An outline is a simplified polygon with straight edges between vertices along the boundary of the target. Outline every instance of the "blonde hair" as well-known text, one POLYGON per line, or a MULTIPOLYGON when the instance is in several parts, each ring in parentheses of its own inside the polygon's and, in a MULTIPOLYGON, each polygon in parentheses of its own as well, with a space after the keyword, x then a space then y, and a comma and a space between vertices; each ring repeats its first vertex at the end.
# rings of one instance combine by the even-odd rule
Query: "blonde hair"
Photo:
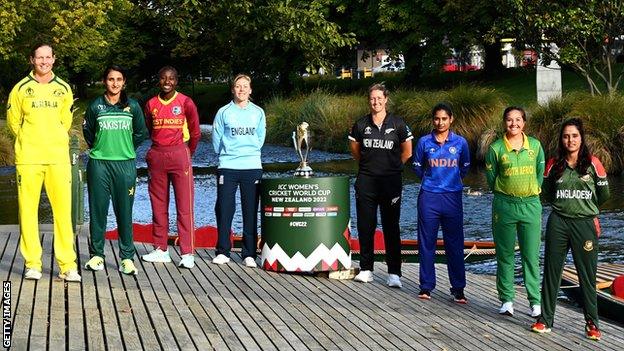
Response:
POLYGON ((237 81, 241 79, 246 79, 249 83, 251 87, 251 78, 249 75, 243 74, 237 74, 234 78, 232 82, 232 87, 233 89, 237 81))

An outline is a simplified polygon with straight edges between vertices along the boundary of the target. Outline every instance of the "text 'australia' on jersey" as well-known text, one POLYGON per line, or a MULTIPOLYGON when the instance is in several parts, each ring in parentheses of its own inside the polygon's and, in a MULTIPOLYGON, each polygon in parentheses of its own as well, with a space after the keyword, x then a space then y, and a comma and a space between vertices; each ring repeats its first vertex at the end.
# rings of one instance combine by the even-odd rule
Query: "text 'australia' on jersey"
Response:
POLYGON ((412 134, 402 118, 389 114, 385 118, 381 126, 375 125, 372 120, 372 116, 369 114, 357 120, 352 127, 348 137, 350 141, 356 142, 360 144, 360 154, 359 168, 358 172, 365 175, 380 176, 396 174, 401 172, 403 168, 403 164, 401 160, 401 144, 412 139, 412 134))

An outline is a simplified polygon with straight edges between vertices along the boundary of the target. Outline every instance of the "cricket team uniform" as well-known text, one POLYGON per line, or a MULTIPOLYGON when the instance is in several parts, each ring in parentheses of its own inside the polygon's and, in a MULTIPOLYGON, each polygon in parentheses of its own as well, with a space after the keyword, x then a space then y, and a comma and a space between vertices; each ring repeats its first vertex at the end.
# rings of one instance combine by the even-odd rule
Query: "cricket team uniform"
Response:
POLYGON ((463 187, 462 179, 470 168, 470 155, 468 145, 464 138, 450 131, 447 138, 442 144, 437 141, 434 132, 420 138, 413 154, 413 170, 422 181, 418 199, 418 245, 420 260, 420 272, 419 277, 421 290, 432 291, 436 286, 435 267, 435 253, 438 229, 442 227, 446 255, 448 259, 447 265, 449 278, 451 285, 451 293, 462 291, 466 285, 463 251, 464 245, 462 193, 463 187))
POLYGON ((600 233, 600 228, 597 216, 599 212, 599 206, 609 198, 609 189, 606 172, 602 164, 596 157, 592 157, 590 166, 586 172, 580 173, 578 169, 573 169, 566 164, 561 176, 556 180, 555 169, 557 165, 555 159, 550 159, 546 167, 543 191, 545 199, 552 204, 553 209, 548 219, 546 230, 545 245, 544 277, 542 287, 542 315, 539 320, 550 328, 553 324, 558 290, 560 286, 562 270, 569 248, 571 248, 580 283, 582 293, 583 309, 586 321, 591 321, 598 327, 599 322, 597 310, 596 279, 598 248, 598 237, 600 233))
POLYGON ((388 273, 401 276, 400 230, 399 225, 402 189, 402 174, 403 164, 401 160, 401 144, 412 139, 412 134, 402 118, 388 113, 380 127, 375 125, 370 114, 357 120, 352 127, 348 137, 350 141, 357 142, 360 146, 360 157, 355 185, 358 236, 361 250, 360 269, 372 271, 374 262, 374 234, 377 224, 377 207, 380 211, 386 251, 386 260, 388 267, 388 273))
POLYGON ((229 257, 231 248, 230 232, 235 209, 235 193, 240 186, 241 206, 243 221, 243 246, 241 254, 243 259, 249 257, 256 258, 257 225, 257 217, 259 196, 258 187, 262 176, 261 149, 264 143, 266 134, 266 118, 263 109, 249 101, 243 108, 232 101, 218 110, 213 123, 212 141, 214 149, 219 157, 217 176, 217 200, 215 206, 215 212, 217 221, 218 239, 216 250, 217 255, 222 254, 229 257))
POLYGON ((84 138, 90 148, 87 170, 87 181, 89 197, 90 226, 90 255, 104 258, 105 233, 109 206, 111 199, 118 226, 120 254, 121 259, 133 259, 135 254, 132 225, 132 211, 136 182, 136 155, 135 150, 147 137, 147 131, 142 110, 136 101, 132 99, 112 105, 104 96, 100 96, 92 101, 85 114, 83 129, 84 138))
POLYGON ((149 175, 148 188, 152 207, 153 219, 153 232, 155 247, 166 252, 169 227, 168 216, 169 194, 169 184, 173 185, 175 195, 179 241, 182 254, 192 254, 194 250, 194 213, 193 209, 194 193, 193 173, 191 159, 201 135, 197 109, 190 97, 176 91, 174 95, 170 100, 164 100, 157 96, 150 99, 144 108, 147 127, 150 132, 152 145, 146 156, 149 175), (185 142, 185 126, 187 126, 189 135, 188 146, 185 142))
POLYGON ((74 236, 71 218, 71 170, 69 154, 69 139, 68 132, 71 128, 73 117, 71 110, 73 95, 69 85, 54 75, 51 81, 46 84, 39 83, 32 72, 15 85, 10 94, 7 106, 7 125, 15 137, 15 159, 18 193, 20 228, 20 250, 24 258, 26 267, 42 271, 42 250, 38 227, 38 208, 42 184, 44 184, 54 215, 54 251, 61 273, 77 269, 74 236))
POLYGON ((494 198, 492 206, 492 230, 496 248, 497 266, 497 288, 500 302, 513 302, 515 295, 514 283, 515 245, 517 235, 520 249, 523 275, 529 301, 532 306, 540 305, 539 270, 539 252, 541 240, 541 222, 542 206, 539 198, 544 170, 544 153, 539 140, 523 135, 524 141, 520 150, 514 150, 505 136, 501 139, 496 140, 490 147, 486 156, 486 176, 489 187, 494 193, 494 198))

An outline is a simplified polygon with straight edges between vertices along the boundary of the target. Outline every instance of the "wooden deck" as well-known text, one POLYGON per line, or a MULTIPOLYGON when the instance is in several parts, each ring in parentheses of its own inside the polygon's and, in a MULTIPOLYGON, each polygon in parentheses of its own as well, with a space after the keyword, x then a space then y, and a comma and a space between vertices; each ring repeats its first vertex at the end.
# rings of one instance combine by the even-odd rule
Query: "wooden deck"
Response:
MULTIPOLYGON (((122 350, 193 349, 310 350, 331 349, 362 350, 369 349, 466 350, 508 350, 621 349, 624 344, 624 326, 601 320, 603 339, 597 343, 584 338, 582 314, 579 309, 563 304, 558 306, 553 333, 545 335, 532 334, 528 328, 533 319, 526 315, 528 305, 523 287, 517 289, 516 314, 513 318, 499 316, 494 277, 468 273, 467 305, 457 305, 450 300, 445 265, 438 266, 438 286, 431 301, 418 300, 418 264, 405 264, 402 290, 385 287, 386 272, 383 263, 376 266, 374 283, 368 284, 335 280, 307 275, 281 274, 246 268, 240 264, 240 256, 233 255, 234 262, 224 266, 210 264, 214 250, 200 250, 197 255, 197 266, 191 270, 178 269, 175 264, 148 264, 137 261, 140 272, 135 278, 118 273, 118 247, 116 241, 106 243, 106 270, 97 273, 81 270, 83 283, 65 283, 57 278, 58 268, 52 257, 52 237, 49 226, 43 226, 44 258, 44 277, 36 282, 23 279, 23 260, 18 250, 18 226, 0 226, 0 276, 11 283, 12 349, 53 350, 122 350)), ((88 259, 87 230, 82 227, 77 242, 81 266, 88 259)), ((138 243, 138 254, 145 254, 151 247, 138 243)), ((173 252, 174 263, 179 260, 179 252, 173 252)))

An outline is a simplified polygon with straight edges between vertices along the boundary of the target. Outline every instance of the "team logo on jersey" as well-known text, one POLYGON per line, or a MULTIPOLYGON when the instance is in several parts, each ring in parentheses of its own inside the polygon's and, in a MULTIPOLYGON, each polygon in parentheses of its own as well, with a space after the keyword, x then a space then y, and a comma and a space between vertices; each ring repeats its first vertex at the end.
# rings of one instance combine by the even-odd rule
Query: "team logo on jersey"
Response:
POLYGON ((372 132, 372 128, 368 126, 367 126, 364 131, 365 136, 366 135, 370 135, 372 132))
POLYGON ((584 248, 585 251, 589 251, 588 252, 593 250, 593 242, 591 240, 587 240, 584 244, 583 248, 584 248))
POLYGON ((174 106, 172 109, 172 113, 177 116, 178 114, 179 116, 182 112, 182 111, 180 106, 174 106))
POLYGON ((582 176, 581 175, 580 179, 585 182, 587 182, 591 180, 591 176, 588 174, 586 174, 582 176))
POLYGON ((452 146, 449 148, 449 152, 452 154, 456 154, 457 152, 457 148, 452 146))
POLYGON ((65 94, 64 93, 61 89, 57 89, 53 91, 53 95, 56 97, 61 97, 65 94))
POLYGON ((393 128, 389 128, 385 130, 385 133, 386 135, 393 132, 395 129, 393 128))
POLYGON ((30 87, 26 89, 25 93, 25 97, 32 98, 30 97, 34 97, 34 90, 30 87))
POLYGON ((131 111, 130 106, 128 106, 124 108, 123 111, 126 112, 130 112, 131 111))

